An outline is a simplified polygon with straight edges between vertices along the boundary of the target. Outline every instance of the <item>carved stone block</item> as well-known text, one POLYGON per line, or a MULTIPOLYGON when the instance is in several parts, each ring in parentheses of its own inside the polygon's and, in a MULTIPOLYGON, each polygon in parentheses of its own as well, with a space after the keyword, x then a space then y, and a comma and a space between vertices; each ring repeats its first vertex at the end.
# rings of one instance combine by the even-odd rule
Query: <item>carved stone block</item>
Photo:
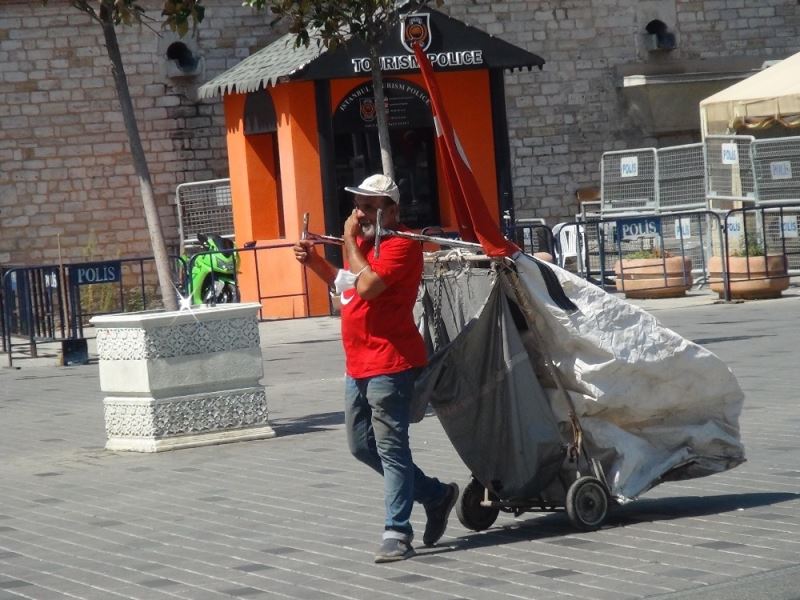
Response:
POLYGON ((96 330, 101 390, 105 393, 104 410, 108 449, 150 452, 220 443, 273 437, 275 433, 269 425, 265 391, 259 380, 264 375, 257 320, 258 304, 234 304, 172 312, 144 312, 102 316, 91 319, 96 330))

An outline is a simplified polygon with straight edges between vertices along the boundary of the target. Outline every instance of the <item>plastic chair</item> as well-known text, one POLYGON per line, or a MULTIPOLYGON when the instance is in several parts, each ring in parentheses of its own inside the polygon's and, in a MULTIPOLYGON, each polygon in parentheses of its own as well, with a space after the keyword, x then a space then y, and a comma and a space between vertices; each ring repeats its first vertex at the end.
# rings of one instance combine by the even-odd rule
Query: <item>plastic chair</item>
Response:
POLYGON ((577 264, 577 272, 582 274, 586 263, 585 247, 583 242, 584 236, 584 226, 572 223, 557 223, 553 229, 553 235, 556 242, 557 258, 557 262, 560 267, 565 268, 567 259, 574 258, 577 264))

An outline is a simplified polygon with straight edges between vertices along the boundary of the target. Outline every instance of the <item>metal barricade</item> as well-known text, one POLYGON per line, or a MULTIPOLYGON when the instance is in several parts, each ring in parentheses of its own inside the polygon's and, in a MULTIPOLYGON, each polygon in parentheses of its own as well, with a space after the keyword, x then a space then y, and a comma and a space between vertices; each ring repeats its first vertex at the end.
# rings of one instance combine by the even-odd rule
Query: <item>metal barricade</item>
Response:
POLYGON ((8 354, 8 365, 12 366, 12 354, 14 346, 27 346, 29 355, 33 357, 37 357, 37 344, 64 338, 68 325, 68 303, 62 288, 63 279, 58 266, 37 266, 7 269, 2 278, 3 315, 2 319, 3 349, 8 354), (20 338, 27 341, 14 343, 12 337, 20 338))
POLYGON ((657 208, 659 212, 671 212, 707 208, 706 192, 705 147, 703 143, 665 147, 657 150, 658 162, 658 183, 657 208))
POLYGON ((516 220, 510 228, 509 236, 526 254, 533 254, 539 252, 545 252, 555 256, 553 232, 545 223, 543 219, 533 218, 524 218, 516 220))
MULTIPOLYGON (((152 257, 145 257, 60 265, 49 265, 13 268, 5 271, 0 282, 1 293, 3 350, 8 356, 8 364, 12 364, 15 348, 26 347, 25 354, 34 359, 38 354, 37 344, 52 342, 83 339, 84 325, 91 316, 113 313, 146 310, 159 305, 156 301, 158 282, 152 257)), ((181 259, 173 257, 176 281, 182 277, 184 269, 181 259)))
POLYGON ((662 215, 662 241, 664 250, 669 253, 689 258, 692 262, 692 273, 696 284, 703 284, 707 279, 707 259, 713 252, 715 246, 720 246, 722 239, 721 222, 718 216, 705 211, 694 212, 671 213, 662 215))
POLYGON ((800 225, 800 205, 792 203, 762 205, 731 210, 726 216, 726 241, 727 253, 734 256, 773 254, 778 253, 786 256, 787 267, 791 275, 800 275, 800 237, 798 237, 798 229, 800 225))
POLYGON ((606 152, 602 155, 600 168, 601 172, 601 214, 655 212, 658 206, 658 160, 655 147, 606 152))
POLYGON ((789 286, 790 276, 800 274, 800 244, 798 240, 798 218, 800 214, 800 206, 794 204, 747 206, 731 210, 725 216, 725 255, 710 275, 712 282, 721 287, 720 295, 729 300, 736 298, 773 298, 779 296, 781 291, 789 286))
POLYGON ((578 214, 576 215, 579 220, 584 221, 597 218, 601 218, 602 214, 602 200, 595 200, 593 201, 589 201, 581 202, 578 214))
POLYGON ((691 259, 691 272, 695 285, 703 285, 708 279, 708 258, 715 248, 722 248, 723 241, 721 217, 712 211, 684 211, 665 214, 626 215, 561 224, 557 228, 560 235, 564 230, 574 232, 579 243, 575 264, 565 260, 563 265, 583 278, 606 287, 615 283, 615 268, 622 259, 634 257, 657 257, 670 256, 691 259))
MULTIPOLYGON (((163 307, 158 291, 159 285, 153 257, 140 257, 112 260, 70 264, 65 266, 70 308, 70 325, 73 336, 82 337, 84 324, 92 317, 107 314, 140 311, 163 307)), ((185 266, 181 257, 171 256, 170 261, 173 289, 160 292, 176 294, 185 275, 185 266)))
POLYGON ((800 275, 800 204, 789 203, 785 204, 771 204, 762 208, 763 215, 762 220, 764 231, 764 246, 767 252, 780 250, 787 258, 787 268, 790 275, 800 275))
POLYGON ((199 182, 186 183, 178 185, 176 191, 176 201, 178 212, 179 235, 183 244, 189 244, 196 243, 198 234, 204 234, 215 233, 224 237, 233 238, 234 232, 230 179, 218 179, 199 182))
POLYGON ((714 209, 714 200, 733 201, 747 201, 754 202, 756 198, 752 158, 752 144, 755 139, 751 136, 727 135, 706 136, 705 145, 706 193, 710 203, 709 207, 714 209))
POLYGON ((756 140, 752 142, 752 155, 755 195, 757 204, 764 205, 779 203, 800 202, 800 137, 783 137, 770 139, 756 140))

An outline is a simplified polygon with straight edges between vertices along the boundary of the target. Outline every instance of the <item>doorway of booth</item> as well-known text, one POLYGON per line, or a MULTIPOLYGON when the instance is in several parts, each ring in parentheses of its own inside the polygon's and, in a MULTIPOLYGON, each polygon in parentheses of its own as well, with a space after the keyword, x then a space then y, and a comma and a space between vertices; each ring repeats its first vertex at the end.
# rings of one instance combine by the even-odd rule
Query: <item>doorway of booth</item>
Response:
MULTIPOLYGON (((395 180, 400 190, 401 222, 412 229, 441 225, 437 187, 435 146, 433 127, 390 129, 390 137, 395 173, 395 180)), ((353 209, 352 195, 345 191, 344 187, 358 184, 369 175, 382 172, 382 165, 377 132, 375 128, 336 134, 334 139, 336 184, 338 198, 339 228, 353 209)))

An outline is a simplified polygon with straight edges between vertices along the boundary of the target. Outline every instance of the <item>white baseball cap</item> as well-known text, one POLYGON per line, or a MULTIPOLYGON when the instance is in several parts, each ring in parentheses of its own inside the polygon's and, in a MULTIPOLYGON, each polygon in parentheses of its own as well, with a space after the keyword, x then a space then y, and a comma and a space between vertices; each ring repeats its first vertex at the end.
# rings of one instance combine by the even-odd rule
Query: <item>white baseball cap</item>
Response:
POLYGON ((388 176, 381 174, 375 174, 368 177, 358 186, 346 186, 345 190, 357 195, 370 196, 385 196, 390 198, 394 203, 399 203, 400 197, 399 189, 394 181, 388 176))

